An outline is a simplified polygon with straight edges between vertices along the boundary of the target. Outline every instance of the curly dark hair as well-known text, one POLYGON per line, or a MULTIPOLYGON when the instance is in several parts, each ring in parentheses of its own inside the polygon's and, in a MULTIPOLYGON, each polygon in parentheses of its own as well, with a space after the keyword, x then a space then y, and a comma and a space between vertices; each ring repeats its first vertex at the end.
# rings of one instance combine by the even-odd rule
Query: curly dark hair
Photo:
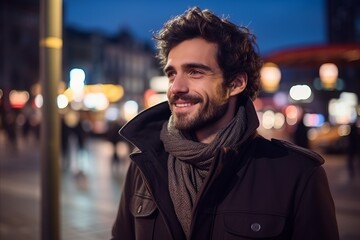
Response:
POLYGON ((217 61, 223 73, 224 83, 228 87, 238 74, 247 73, 248 81, 245 91, 250 98, 254 100, 258 94, 259 88, 260 69, 262 65, 262 61, 258 53, 258 48, 255 36, 250 32, 248 28, 242 26, 240 27, 232 23, 225 18, 220 18, 208 10, 202 10, 197 7, 191 7, 184 14, 174 17, 164 24, 163 28, 153 36, 156 41, 158 52, 157 57, 162 65, 165 66, 169 52, 173 48, 183 41, 195 38, 202 38, 207 41, 218 45, 217 61))

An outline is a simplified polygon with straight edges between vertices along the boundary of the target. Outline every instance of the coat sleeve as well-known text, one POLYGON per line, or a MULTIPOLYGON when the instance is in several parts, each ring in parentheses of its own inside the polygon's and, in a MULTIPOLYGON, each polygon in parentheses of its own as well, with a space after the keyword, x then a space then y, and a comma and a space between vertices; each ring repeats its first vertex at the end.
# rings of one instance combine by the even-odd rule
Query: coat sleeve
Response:
POLYGON ((317 166, 314 170, 306 182, 304 189, 297 203, 297 208, 295 211, 294 230, 292 240, 304 240, 302 239, 313 240, 323 239, 332 240, 338 240, 339 236, 336 218, 334 202, 331 195, 325 170, 321 166, 317 166))
POLYGON ((135 168, 135 163, 131 163, 128 170, 125 181, 123 190, 121 196, 119 207, 115 221, 112 230, 112 235, 111 240, 130 240, 135 239, 134 224, 134 218, 130 210, 130 203, 133 189, 134 189, 133 184, 136 166, 135 168))

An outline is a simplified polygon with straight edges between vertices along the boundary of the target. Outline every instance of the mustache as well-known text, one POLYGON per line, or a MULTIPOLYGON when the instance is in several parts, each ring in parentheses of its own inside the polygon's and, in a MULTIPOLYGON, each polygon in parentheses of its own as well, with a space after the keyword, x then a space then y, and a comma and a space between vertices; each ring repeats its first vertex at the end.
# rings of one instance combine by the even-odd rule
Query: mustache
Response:
POLYGON ((176 94, 169 97, 169 101, 172 105, 173 104, 178 100, 180 100, 192 102, 201 102, 202 100, 202 98, 201 97, 187 94, 176 94))

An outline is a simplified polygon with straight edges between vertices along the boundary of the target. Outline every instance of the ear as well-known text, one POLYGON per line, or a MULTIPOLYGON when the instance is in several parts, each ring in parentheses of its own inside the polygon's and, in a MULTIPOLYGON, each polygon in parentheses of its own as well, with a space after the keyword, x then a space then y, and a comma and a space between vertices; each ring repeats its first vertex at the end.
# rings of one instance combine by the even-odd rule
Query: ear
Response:
POLYGON ((240 73, 242 74, 238 74, 236 78, 233 81, 231 85, 229 91, 230 89, 230 96, 234 96, 239 94, 244 91, 247 85, 248 78, 246 73, 240 73))

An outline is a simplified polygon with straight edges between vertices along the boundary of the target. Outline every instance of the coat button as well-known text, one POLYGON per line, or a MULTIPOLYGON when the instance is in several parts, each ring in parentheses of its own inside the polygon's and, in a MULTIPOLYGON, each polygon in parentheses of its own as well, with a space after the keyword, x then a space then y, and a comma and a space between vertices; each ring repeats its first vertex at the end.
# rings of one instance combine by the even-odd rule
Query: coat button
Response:
POLYGON ((261 227, 262 226, 258 223, 252 223, 251 226, 251 230, 255 232, 256 232, 260 231, 261 227))
POLYGON ((137 210, 138 215, 142 210, 142 205, 139 205, 138 209, 137 210))

